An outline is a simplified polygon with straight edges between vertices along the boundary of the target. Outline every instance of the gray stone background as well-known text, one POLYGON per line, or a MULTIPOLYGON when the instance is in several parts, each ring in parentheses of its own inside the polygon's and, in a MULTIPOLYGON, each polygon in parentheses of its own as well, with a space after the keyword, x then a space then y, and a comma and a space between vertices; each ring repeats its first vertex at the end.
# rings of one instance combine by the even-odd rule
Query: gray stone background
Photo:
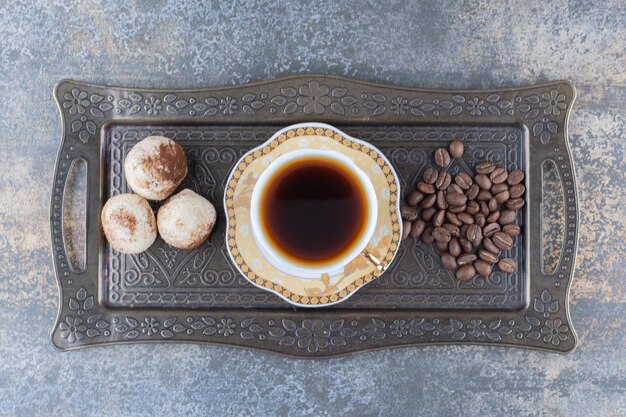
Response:
POLYGON ((329 1, 284 2, 232 1, 204 5, 199 1, 0 1, 0 370, 0 416, 143 416, 164 415, 269 416, 404 416, 415 415, 468 416, 513 415, 526 416, 625 416, 626 410, 625 290, 626 248, 625 184, 626 8, 625 1, 482 1, 409 3, 402 1, 341 2, 329 1), (469 88, 519 85, 569 78, 580 93, 571 116, 570 137, 580 191, 581 223, 578 265, 572 290, 572 318, 580 338, 580 347, 569 356, 507 348, 459 346, 398 349, 323 361, 299 361, 245 350, 194 345, 138 345, 97 348, 67 353, 57 353, 47 337, 57 311, 57 286, 53 275, 49 244, 49 206, 51 177, 61 131, 51 92, 55 81, 68 77, 99 83, 149 87, 196 87, 232 84, 308 72, 339 74, 367 80, 423 87, 469 88))

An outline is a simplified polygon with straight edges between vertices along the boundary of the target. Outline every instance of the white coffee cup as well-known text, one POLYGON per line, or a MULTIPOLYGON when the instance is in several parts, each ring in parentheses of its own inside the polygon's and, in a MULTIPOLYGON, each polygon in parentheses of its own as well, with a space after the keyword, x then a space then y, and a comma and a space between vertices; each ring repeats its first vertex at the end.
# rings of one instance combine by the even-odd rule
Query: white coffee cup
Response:
POLYGON ((250 210, 252 231, 253 236, 260 250, 266 259, 275 267, 284 273, 303 278, 320 278, 324 273, 332 276, 342 273, 345 266, 357 256, 364 256, 377 267, 381 267, 379 261, 365 250, 375 230, 378 214, 378 203, 373 185, 368 176, 355 164, 353 160, 338 151, 303 148, 285 154, 274 160, 260 176, 255 185, 252 193, 250 210), (270 180, 274 179, 274 174, 289 162, 299 159, 313 159, 317 157, 336 162, 354 174, 363 187, 367 208, 366 224, 352 249, 342 256, 327 264, 306 266, 300 265, 283 256, 271 243, 262 224, 261 211, 261 198, 270 180))

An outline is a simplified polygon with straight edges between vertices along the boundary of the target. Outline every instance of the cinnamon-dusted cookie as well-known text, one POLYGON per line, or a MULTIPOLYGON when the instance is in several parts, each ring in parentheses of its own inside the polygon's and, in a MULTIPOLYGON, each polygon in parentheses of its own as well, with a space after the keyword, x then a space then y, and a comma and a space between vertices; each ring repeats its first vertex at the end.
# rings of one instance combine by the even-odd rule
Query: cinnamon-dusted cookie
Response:
POLYGON ((184 150, 180 145, 168 138, 160 136, 148 136, 132 148, 125 158, 124 167, 126 181, 134 192, 149 200, 162 200, 171 195, 187 174, 187 160, 184 150))
POLYGON ((204 242, 211 233, 216 221, 216 211, 213 205, 206 199, 189 189, 186 189, 171 197, 163 206, 158 209, 157 218, 158 228, 161 238, 170 245, 178 248, 187 249, 195 248, 204 242))
POLYGON ((101 219, 103 230, 107 239, 113 248, 120 252, 134 254, 142 252, 148 249, 152 244, 156 238, 157 232, 156 222, 154 214, 149 204, 143 197, 133 194, 120 194, 109 199, 104 206, 101 213, 101 219))

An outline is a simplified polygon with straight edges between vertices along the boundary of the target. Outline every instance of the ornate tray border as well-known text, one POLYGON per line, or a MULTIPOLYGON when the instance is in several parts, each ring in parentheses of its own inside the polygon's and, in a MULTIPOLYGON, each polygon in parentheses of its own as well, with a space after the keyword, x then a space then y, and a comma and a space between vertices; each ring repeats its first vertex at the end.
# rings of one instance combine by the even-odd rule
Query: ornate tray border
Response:
MULTIPOLYGON (((565 81, 519 88, 457 91, 419 89, 377 84, 328 75, 302 75, 236 86, 188 90, 158 90, 103 86, 68 80, 59 81, 54 90, 63 126, 62 140, 53 179, 50 216, 53 260, 59 288, 59 310, 51 335, 53 345, 63 350, 95 345, 130 342, 192 342, 237 346, 308 358, 337 356, 374 349, 424 344, 454 343, 517 346, 567 353, 575 348, 577 340, 569 315, 569 290, 575 265, 579 222, 575 176, 567 138, 567 120, 576 95, 574 87, 565 81), (100 132, 108 123, 248 123, 261 120, 281 126, 308 120, 338 124, 355 123, 403 124, 408 123, 511 124, 524 127, 529 138, 529 182, 541 185, 542 163, 549 159, 556 164, 564 193, 565 221, 564 245, 556 272, 548 275, 541 268, 540 245, 532 245, 529 255, 529 302, 523 310, 510 312, 495 311, 355 310, 164 310, 109 308, 98 300, 100 259, 103 242, 98 217, 103 201, 100 182, 103 177, 100 132), (73 162, 79 159, 86 161, 88 173, 87 185, 89 192, 87 216, 86 267, 82 272, 73 271, 69 265, 63 234, 63 199, 67 176, 73 162)), ((541 188, 530 189, 528 237, 531 241, 541 242, 541 188)))

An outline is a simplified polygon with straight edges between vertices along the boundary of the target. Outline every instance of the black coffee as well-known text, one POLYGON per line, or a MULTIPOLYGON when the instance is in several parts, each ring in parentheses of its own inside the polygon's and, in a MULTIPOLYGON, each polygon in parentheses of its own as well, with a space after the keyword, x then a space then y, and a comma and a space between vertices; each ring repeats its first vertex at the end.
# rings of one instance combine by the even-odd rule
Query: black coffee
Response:
POLYGON ((261 219, 264 224, 265 232, 274 248, 291 261, 307 266, 313 266, 330 263, 343 256, 352 249, 364 231, 368 214, 368 209, 365 191, 357 176, 341 164, 331 159, 314 157, 294 160, 280 168, 269 180, 261 198, 261 219))

